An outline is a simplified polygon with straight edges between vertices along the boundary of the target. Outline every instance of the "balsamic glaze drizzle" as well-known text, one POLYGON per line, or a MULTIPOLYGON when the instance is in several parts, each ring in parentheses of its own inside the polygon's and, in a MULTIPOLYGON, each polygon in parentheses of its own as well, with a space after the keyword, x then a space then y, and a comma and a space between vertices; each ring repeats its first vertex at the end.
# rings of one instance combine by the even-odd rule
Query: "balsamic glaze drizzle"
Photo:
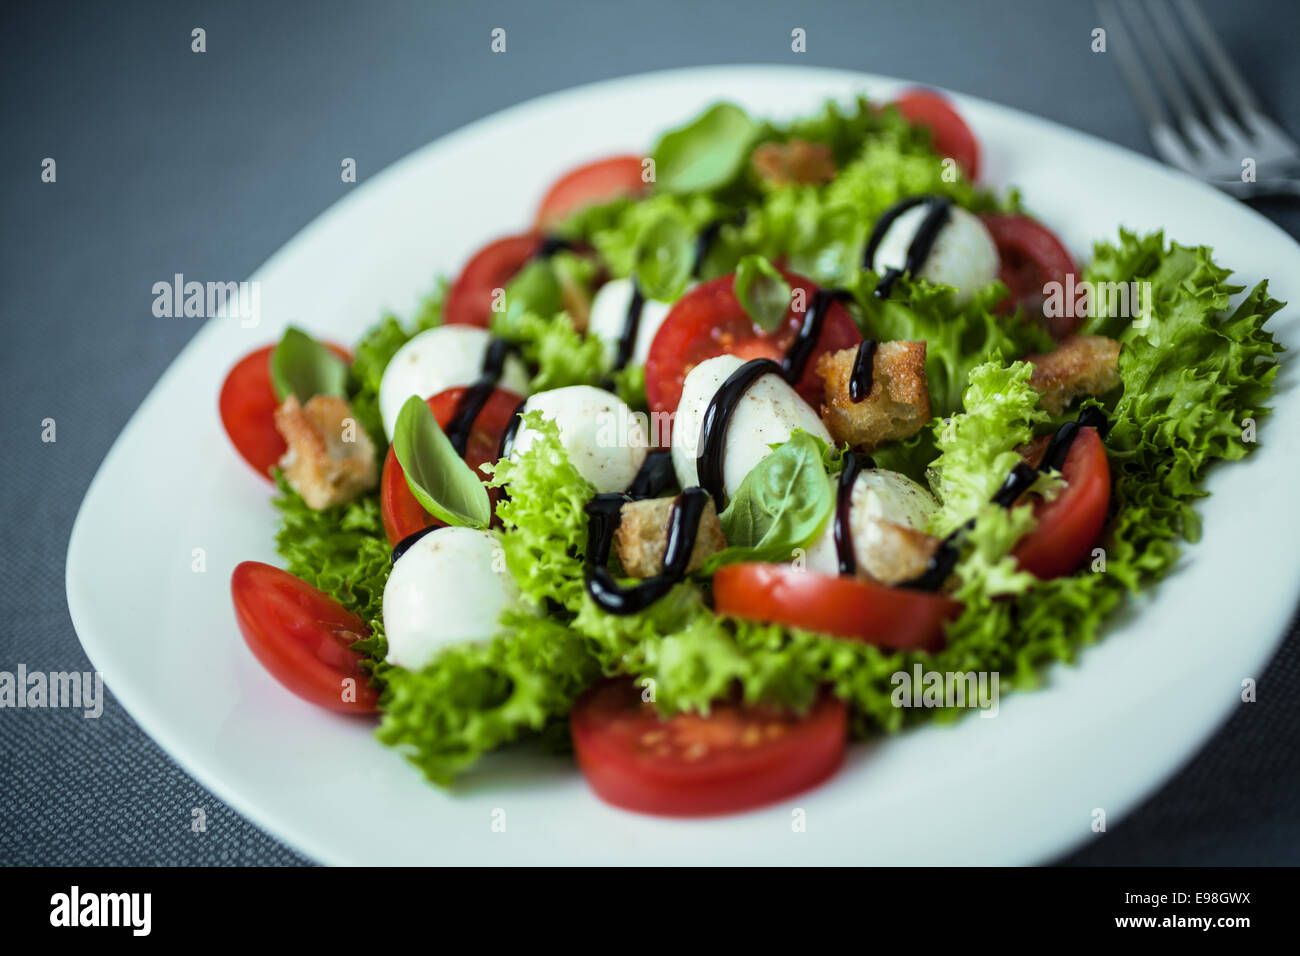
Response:
POLYGON ((667 542, 662 572, 628 587, 621 586, 607 566, 614 534, 619 524, 622 506, 633 499, 629 494, 598 494, 588 504, 585 509, 590 518, 585 583, 589 594, 602 609, 611 614, 624 615, 639 612, 662 597, 684 578, 697 537, 699 522, 710 497, 701 487, 684 490, 675 500, 669 517, 667 542))
POLYGON ((816 347, 830 307, 835 301, 846 299, 849 295, 844 289, 818 288, 813 294, 804 315, 803 321, 782 362, 782 374, 792 386, 801 379, 812 353, 816 347))
POLYGON ((897 280, 904 274, 916 275, 920 272, 929 256, 940 231, 951 217, 951 203, 946 197, 925 196, 906 199, 887 210, 875 224, 864 253, 863 268, 872 269, 876 253, 889 228, 902 214, 923 203, 929 207, 909 245, 902 269, 890 268, 882 275, 874 293, 879 298, 888 298, 897 280))
MULTIPOLYGON (((520 427, 524 408, 527 403, 527 399, 523 399, 517 405, 501 437, 497 451, 497 458, 502 459, 507 457, 512 449, 514 441, 520 427)), ((503 494, 505 489, 501 489, 503 494)))
MULTIPOLYGON (((1081 428, 1093 427, 1103 436, 1110 425, 1105 414, 1094 405, 1080 412, 1074 422, 1066 422, 1054 433, 1037 468, 1023 462, 1016 465, 991 499, 992 503, 1008 508, 1036 481, 1039 473, 1061 469, 1070 449, 1081 428)), ((930 559, 924 572, 910 581, 901 582, 898 586, 916 590, 933 591, 938 590, 954 569, 960 554, 960 540, 974 524, 973 517, 943 539, 930 559)))
POLYGON ((877 349, 877 341, 870 339, 865 339, 859 344, 856 354, 849 381, 849 394, 851 401, 856 403, 866 400, 872 391, 874 370, 874 361, 877 349))
POLYGON ((645 300, 643 293, 634 274, 631 278, 632 293, 624 323, 617 345, 616 355, 613 369, 617 371, 626 367, 631 359, 637 342, 645 300))
POLYGON ((446 430, 447 437, 459 455, 463 457, 475 421, 490 398, 504 371, 504 364, 512 346, 503 339, 493 339, 485 352, 480 378, 463 392, 458 401, 453 415, 446 430))
POLYGON ((438 530, 444 525, 431 525, 413 533, 400 540, 393 548, 391 552, 390 563, 394 565, 420 539, 434 531, 438 530))
POLYGON ((677 481, 671 459, 671 453, 667 448, 649 452, 628 490, 627 495, 634 500, 639 500, 659 497, 677 481))
POLYGON ((852 538, 851 513, 853 487, 862 470, 875 468, 874 459, 849 451, 845 456, 838 482, 836 508, 834 517, 833 532, 840 574, 851 576, 856 573, 856 555, 852 538))
POLYGON ((574 244, 565 238, 552 234, 547 234, 542 240, 532 258, 537 259, 547 259, 562 251, 573 250, 574 244))
POLYGON ((737 368, 713 395, 702 417, 696 465, 699 483, 713 498, 720 514, 727 504, 723 477, 726 433, 731 418, 747 390, 757 379, 766 374, 784 375, 784 368, 772 359, 758 358, 749 361, 737 368))

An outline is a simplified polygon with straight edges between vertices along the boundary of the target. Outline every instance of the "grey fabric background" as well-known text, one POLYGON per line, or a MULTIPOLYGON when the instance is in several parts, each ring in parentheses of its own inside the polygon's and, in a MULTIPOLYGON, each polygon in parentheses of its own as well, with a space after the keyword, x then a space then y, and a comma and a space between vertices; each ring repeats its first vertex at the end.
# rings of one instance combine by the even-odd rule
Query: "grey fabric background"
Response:
MULTIPOLYGON (((6 3, 0 17, 0 198, 4 231, 0 240, 3 490, 0 496, 0 669, 69 670, 89 667, 69 621, 63 588, 66 546, 78 503, 114 437, 197 325, 151 317, 151 283, 177 273, 225 280, 242 278, 348 189, 339 180, 339 157, 354 156, 364 179, 413 149, 484 114, 546 92, 608 77, 685 65, 789 61, 867 70, 947 86, 1005 103, 1148 153, 1150 144, 1111 59, 1087 49, 1096 14, 1087 3, 694 3, 363 3, 257 3, 6 3), (509 54, 488 55, 489 30, 508 29, 509 54), (808 54, 791 55, 788 36, 795 25, 807 29, 808 54), (58 183, 42 184, 39 165, 46 156, 57 159, 58 183), (207 53, 190 52, 190 30, 207 29, 207 53), (41 419, 57 419, 58 442, 40 442, 41 419)), ((34 864, 297 864, 306 862, 231 811, 179 770, 111 699, 99 721, 58 710, 0 710, 0 862, 34 864), (194 806, 207 810, 207 832, 189 829, 194 806)), ((1126 820, 1067 859, 1072 863, 1298 863, 1300 857, 1300 638, 1295 630, 1259 683, 1260 702, 1241 709, 1193 762, 1126 820)), ((1300 5, 1260 1, 1205 6, 1271 113, 1300 135, 1300 5)), ((1300 206, 1259 207, 1295 235, 1300 234, 1300 206)))

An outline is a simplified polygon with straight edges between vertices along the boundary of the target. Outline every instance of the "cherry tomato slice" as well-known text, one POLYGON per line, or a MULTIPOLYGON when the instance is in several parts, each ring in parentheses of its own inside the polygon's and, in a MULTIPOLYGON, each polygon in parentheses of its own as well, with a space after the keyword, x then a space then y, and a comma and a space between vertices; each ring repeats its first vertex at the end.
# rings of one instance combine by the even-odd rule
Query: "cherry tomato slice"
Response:
POLYGON ((370 632, 362 620, 322 592, 284 570, 259 562, 247 561, 237 565, 230 581, 236 620, 249 648, 273 677, 294 694, 321 707, 347 714, 368 714, 376 711, 378 696, 359 664, 363 657, 349 646, 370 632))
MULTIPOLYGON (((646 391, 652 412, 674 412, 680 400, 685 377, 699 362, 723 354, 734 354, 746 359, 765 357, 779 360, 785 356, 803 321, 805 313, 789 310, 785 319, 772 333, 765 332, 747 315, 734 294, 734 273, 699 285, 681 298, 667 315, 653 341, 646 362, 646 391)), ((813 370, 820 355, 858 345, 862 338, 850 314, 838 301, 829 306, 819 340, 795 389, 815 408, 820 404, 824 386, 813 370)), ((793 290, 803 290, 805 304, 809 306, 817 285, 810 280, 783 269, 783 275, 793 290)))
POLYGON ((490 323, 494 290, 505 286, 539 249, 543 238, 537 233, 527 233, 502 238, 489 243, 472 256, 450 289, 444 308, 444 321, 448 324, 463 324, 486 328, 490 323))
POLYGON ((977 180, 980 169, 980 152, 977 140, 963 119, 942 95, 926 89, 915 89, 904 92, 893 104, 910 123, 926 127, 931 130, 933 148, 940 156, 954 159, 970 180, 977 180))
POLYGON ((585 207, 609 202, 624 196, 636 196, 645 192, 649 185, 642 179, 642 157, 633 155, 620 155, 589 163, 574 169, 563 176, 552 185, 540 204, 536 219, 536 229, 544 231, 554 227, 585 207))
MULTIPOLYGON (((1071 314, 1049 317, 1044 314, 1045 286, 1049 283, 1058 283, 1064 286, 1068 275, 1078 275, 1078 269, 1070 254, 1054 233, 1041 224, 1025 216, 986 214, 981 218, 995 240, 1001 263, 1000 278, 1010 291, 1006 308, 1022 305, 1029 315, 1041 318, 1050 333, 1059 341, 1071 334, 1082 324, 1084 316, 1071 314)), ((1073 314, 1074 308, 1063 310, 1073 314)))
MULTIPOLYGON (((1035 506, 1036 527, 1020 541, 1013 553, 1021 567, 1043 580, 1070 574, 1086 561, 1100 536, 1107 517, 1111 493, 1110 472, 1104 445, 1095 428, 1087 427, 1081 429, 1071 445, 1062 469, 1065 486, 1051 501, 1039 500, 1035 506)), ((1032 450, 1029 461, 1034 462, 1041 458, 1047 440, 1041 439, 1032 450)))
POLYGON ((699 816, 732 812, 769 803, 814 786, 829 777, 841 765, 847 737, 847 707, 834 697, 822 696, 804 717, 770 708, 715 703, 709 714, 683 713, 663 721, 653 705, 642 701, 640 689, 627 679, 599 683, 578 699, 571 712, 571 730, 578 762, 591 788, 606 802, 629 810, 668 816, 699 816))
MULTIPOLYGON (((219 395, 219 410, 223 425, 233 445, 244 460, 263 477, 270 481, 270 468, 277 464, 287 449, 286 443, 274 425, 274 412, 280 403, 276 397, 270 374, 270 357, 276 346, 271 345, 256 350, 240 359, 227 375, 219 395)), ((351 361, 350 354, 340 346, 327 342, 330 349, 347 363, 351 361)))
MULTIPOLYGON (((393 447, 390 445, 382 470, 380 494, 381 516, 389 543, 394 546, 408 536, 427 527, 445 524, 426 511, 412 495, 393 447)), ((466 448, 465 460, 477 473, 481 464, 496 461, 500 440, 522 398, 512 392, 497 388, 492 394, 475 420, 466 448)), ((459 402, 467 388, 455 387, 432 396, 427 402, 440 426, 446 428, 455 414, 459 402)), ((500 490, 493 488, 488 490, 494 506, 500 490)))
POLYGON ((780 624, 880 646, 892 650, 939 650, 945 644, 944 623, 958 615, 964 605, 943 595, 916 590, 884 586, 849 577, 839 577, 800 570, 789 565, 765 563, 741 563, 720 567, 713 580, 714 605, 720 614, 780 624))

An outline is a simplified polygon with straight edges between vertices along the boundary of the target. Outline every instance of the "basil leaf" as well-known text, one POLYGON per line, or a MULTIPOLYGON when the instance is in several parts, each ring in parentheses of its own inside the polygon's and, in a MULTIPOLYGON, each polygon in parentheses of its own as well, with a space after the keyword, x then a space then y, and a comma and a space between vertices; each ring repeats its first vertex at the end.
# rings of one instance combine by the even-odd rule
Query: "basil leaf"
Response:
POLYGON ((758 129, 754 122, 741 108, 729 103, 718 103, 689 123, 664 135, 653 149, 656 186, 669 192, 682 193, 712 190, 730 183, 743 167, 758 129))
POLYGON ((317 394, 345 397, 348 371, 345 362, 319 342, 301 330, 290 326, 272 353, 269 360, 271 380, 278 400, 282 402, 292 393, 302 404, 317 394))
POLYGON ((805 547, 821 532, 835 506, 835 490, 826 470, 827 447, 824 442, 800 428, 750 471, 719 518, 729 547, 712 557, 701 571, 711 573, 721 565, 741 561, 790 561, 795 549, 805 547))
POLYGON ((487 528, 491 518, 491 504, 487 491, 480 478, 460 457, 445 434, 425 401, 413 394, 402 407, 394 427, 393 444, 396 457, 403 469, 408 487, 415 498, 430 514, 450 525, 477 528, 487 528))
POLYGON ((690 278, 694 253, 694 237, 683 215, 678 211, 670 209, 654 219, 643 228, 638 236, 634 250, 634 273, 642 293, 646 298, 664 302, 673 302, 682 294, 690 278))
POLYGON ((774 331, 784 319, 791 306, 791 288, 779 271, 764 256, 750 255, 742 258, 737 266, 734 283, 734 292, 741 306, 755 323, 768 332, 774 331))

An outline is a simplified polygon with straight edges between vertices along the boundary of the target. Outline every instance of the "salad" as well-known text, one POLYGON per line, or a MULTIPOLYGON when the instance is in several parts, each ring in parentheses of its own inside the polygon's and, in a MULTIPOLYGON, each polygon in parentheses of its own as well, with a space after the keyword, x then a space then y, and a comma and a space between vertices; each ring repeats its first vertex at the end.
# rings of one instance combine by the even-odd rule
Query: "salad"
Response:
POLYGON ((902 675, 997 676, 1004 690, 1039 685, 1046 664, 1074 660, 1129 595, 1154 585, 1199 531, 1195 502, 1210 464, 1248 455, 1276 375, 1279 347, 1264 324, 1280 307, 1263 282, 1246 292, 1205 248, 1125 231, 1096 243, 1084 268, 1013 192, 981 186, 977 140, 940 95, 916 89, 883 106, 862 100, 787 123, 760 122, 727 102, 662 135, 647 154, 597 159, 553 184, 523 232, 487 243, 405 321, 386 314, 349 348, 295 329, 236 363, 220 391, 220 415, 236 451, 276 488, 282 568, 245 561, 231 578, 236 620, 252 652, 287 689, 324 708, 378 719, 377 737, 445 787, 490 752, 529 739, 572 757, 598 796, 625 809, 668 815, 721 814, 780 799, 832 776, 850 740, 961 715, 973 705, 964 695, 902 692, 902 675))

